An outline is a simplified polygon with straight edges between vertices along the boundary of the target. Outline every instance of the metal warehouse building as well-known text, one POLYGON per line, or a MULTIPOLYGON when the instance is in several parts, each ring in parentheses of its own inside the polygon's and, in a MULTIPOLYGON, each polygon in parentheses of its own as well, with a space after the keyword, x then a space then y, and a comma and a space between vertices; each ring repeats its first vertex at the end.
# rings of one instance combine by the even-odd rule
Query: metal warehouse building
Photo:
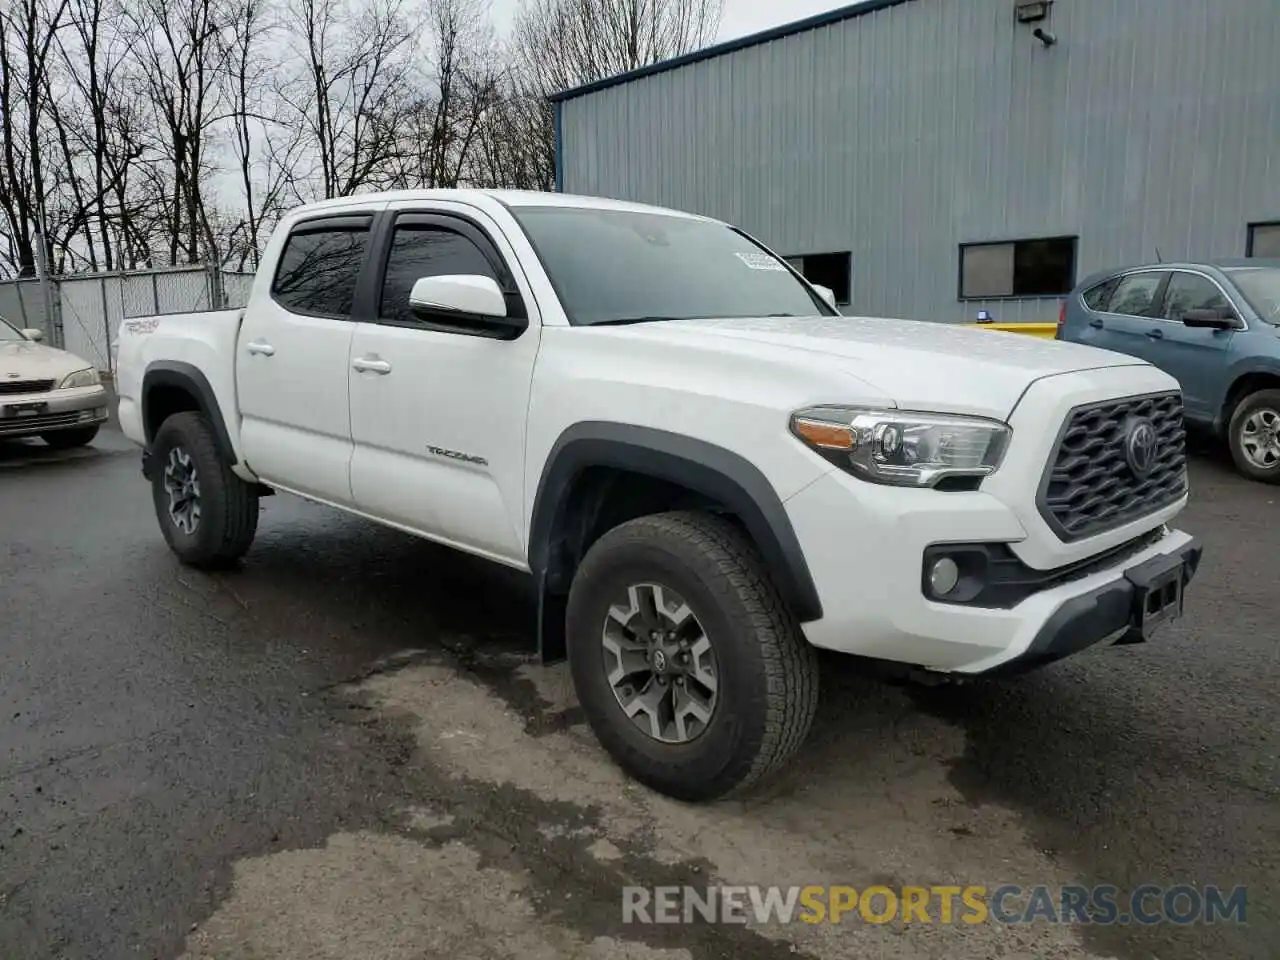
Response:
POLYGON ((726 219, 753 233, 848 303, 847 312, 955 321, 972 320, 985 308, 999 321, 1054 321, 1063 292, 1094 270, 1151 260, 1280 255, 1280 0, 868 0, 838 10, 556 95, 557 185, 563 191, 650 202, 726 219))

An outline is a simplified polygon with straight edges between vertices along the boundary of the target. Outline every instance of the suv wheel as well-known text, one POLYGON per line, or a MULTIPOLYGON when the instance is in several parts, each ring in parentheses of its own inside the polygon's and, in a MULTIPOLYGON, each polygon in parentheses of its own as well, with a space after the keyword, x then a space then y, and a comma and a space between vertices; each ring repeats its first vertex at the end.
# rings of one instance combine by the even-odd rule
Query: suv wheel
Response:
POLYGON ((1230 421, 1228 439, 1232 455, 1238 470, 1247 477, 1261 482, 1280 483, 1280 390, 1259 390, 1245 397, 1237 406, 1230 421))
POLYGON ((732 523, 709 514, 669 513, 632 520, 603 535, 586 554, 572 584, 567 609, 567 644, 575 688, 594 732, 611 756, 632 776, 660 792, 684 800, 707 800, 744 790, 783 765, 800 746, 810 729, 817 703, 818 671, 816 654, 785 607, 749 540, 732 523))
POLYGON ((184 563, 199 567, 220 567, 235 562, 249 549, 256 533, 259 511, 259 497, 255 488, 235 475, 219 452, 212 428, 200 413, 175 413, 162 424, 152 445, 154 468, 152 474, 153 502, 165 540, 184 563))

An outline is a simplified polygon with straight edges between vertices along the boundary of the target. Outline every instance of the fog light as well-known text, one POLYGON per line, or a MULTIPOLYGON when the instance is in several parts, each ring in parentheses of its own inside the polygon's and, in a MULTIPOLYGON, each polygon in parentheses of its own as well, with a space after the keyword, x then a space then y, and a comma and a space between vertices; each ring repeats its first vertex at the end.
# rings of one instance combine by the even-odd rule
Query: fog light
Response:
POLYGON ((930 570, 929 579, 931 589, 935 596, 943 597, 952 592, 958 584, 960 572, 957 563, 949 557, 945 557, 936 561, 930 570))

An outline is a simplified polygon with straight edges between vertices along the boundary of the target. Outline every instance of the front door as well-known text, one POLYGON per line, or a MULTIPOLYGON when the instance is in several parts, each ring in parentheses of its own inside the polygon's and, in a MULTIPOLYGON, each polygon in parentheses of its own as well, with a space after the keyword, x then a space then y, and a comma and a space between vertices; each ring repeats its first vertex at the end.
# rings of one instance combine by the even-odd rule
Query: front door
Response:
POLYGON ((247 465, 264 481, 336 504, 351 504, 349 469, 352 451, 348 389, 351 343, 354 333, 353 306, 358 280, 370 249, 372 214, 367 212, 310 219, 294 225, 283 245, 271 288, 257 287, 246 311, 236 349, 237 391, 242 422, 240 432, 247 465))
POLYGON ((532 374, 541 330, 525 277, 509 266, 518 263, 499 227, 474 208, 438 202, 399 211, 380 245, 381 281, 377 321, 358 323, 351 347, 352 489, 358 509, 443 542, 515 565, 525 564, 522 528, 524 439, 532 374), (461 325, 455 328, 422 322, 409 310, 409 293, 416 279, 448 275, 482 275, 494 278, 507 294, 508 310, 529 310, 529 327, 513 340, 500 340, 461 325))

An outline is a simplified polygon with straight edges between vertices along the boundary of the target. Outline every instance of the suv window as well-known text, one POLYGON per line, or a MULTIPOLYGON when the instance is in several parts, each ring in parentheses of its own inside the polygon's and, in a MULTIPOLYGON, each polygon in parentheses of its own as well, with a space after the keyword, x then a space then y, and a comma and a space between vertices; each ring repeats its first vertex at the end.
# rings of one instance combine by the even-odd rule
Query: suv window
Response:
POLYGON ((308 230, 304 227, 290 236, 281 255, 272 287, 273 297, 288 310, 304 314, 340 317, 350 317, 356 285, 364 260, 369 234, 366 227, 334 227, 308 230))
POLYGON ((1107 312, 1124 315, 1146 317, 1154 316, 1157 294, 1166 274, 1157 272, 1149 272, 1124 276, 1116 287, 1108 303, 1107 312))
POLYGON ((1173 272, 1166 293, 1163 314, 1166 319, 1181 322, 1187 311, 1225 308, 1234 310, 1217 285, 1208 278, 1201 275, 1183 272, 1173 272))
POLYGON ((416 321, 409 307, 409 296, 415 281, 425 277, 452 275, 484 275, 502 284, 488 259, 474 242, 461 234, 442 226, 410 225, 396 226, 388 259, 381 297, 379 316, 386 320, 409 323, 416 321))
POLYGON ((1082 298, 1085 304, 1090 310, 1101 312, 1106 310, 1112 294, 1119 282, 1120 277, 1114 277, 1094 286, 1085 292, 1082 298))

